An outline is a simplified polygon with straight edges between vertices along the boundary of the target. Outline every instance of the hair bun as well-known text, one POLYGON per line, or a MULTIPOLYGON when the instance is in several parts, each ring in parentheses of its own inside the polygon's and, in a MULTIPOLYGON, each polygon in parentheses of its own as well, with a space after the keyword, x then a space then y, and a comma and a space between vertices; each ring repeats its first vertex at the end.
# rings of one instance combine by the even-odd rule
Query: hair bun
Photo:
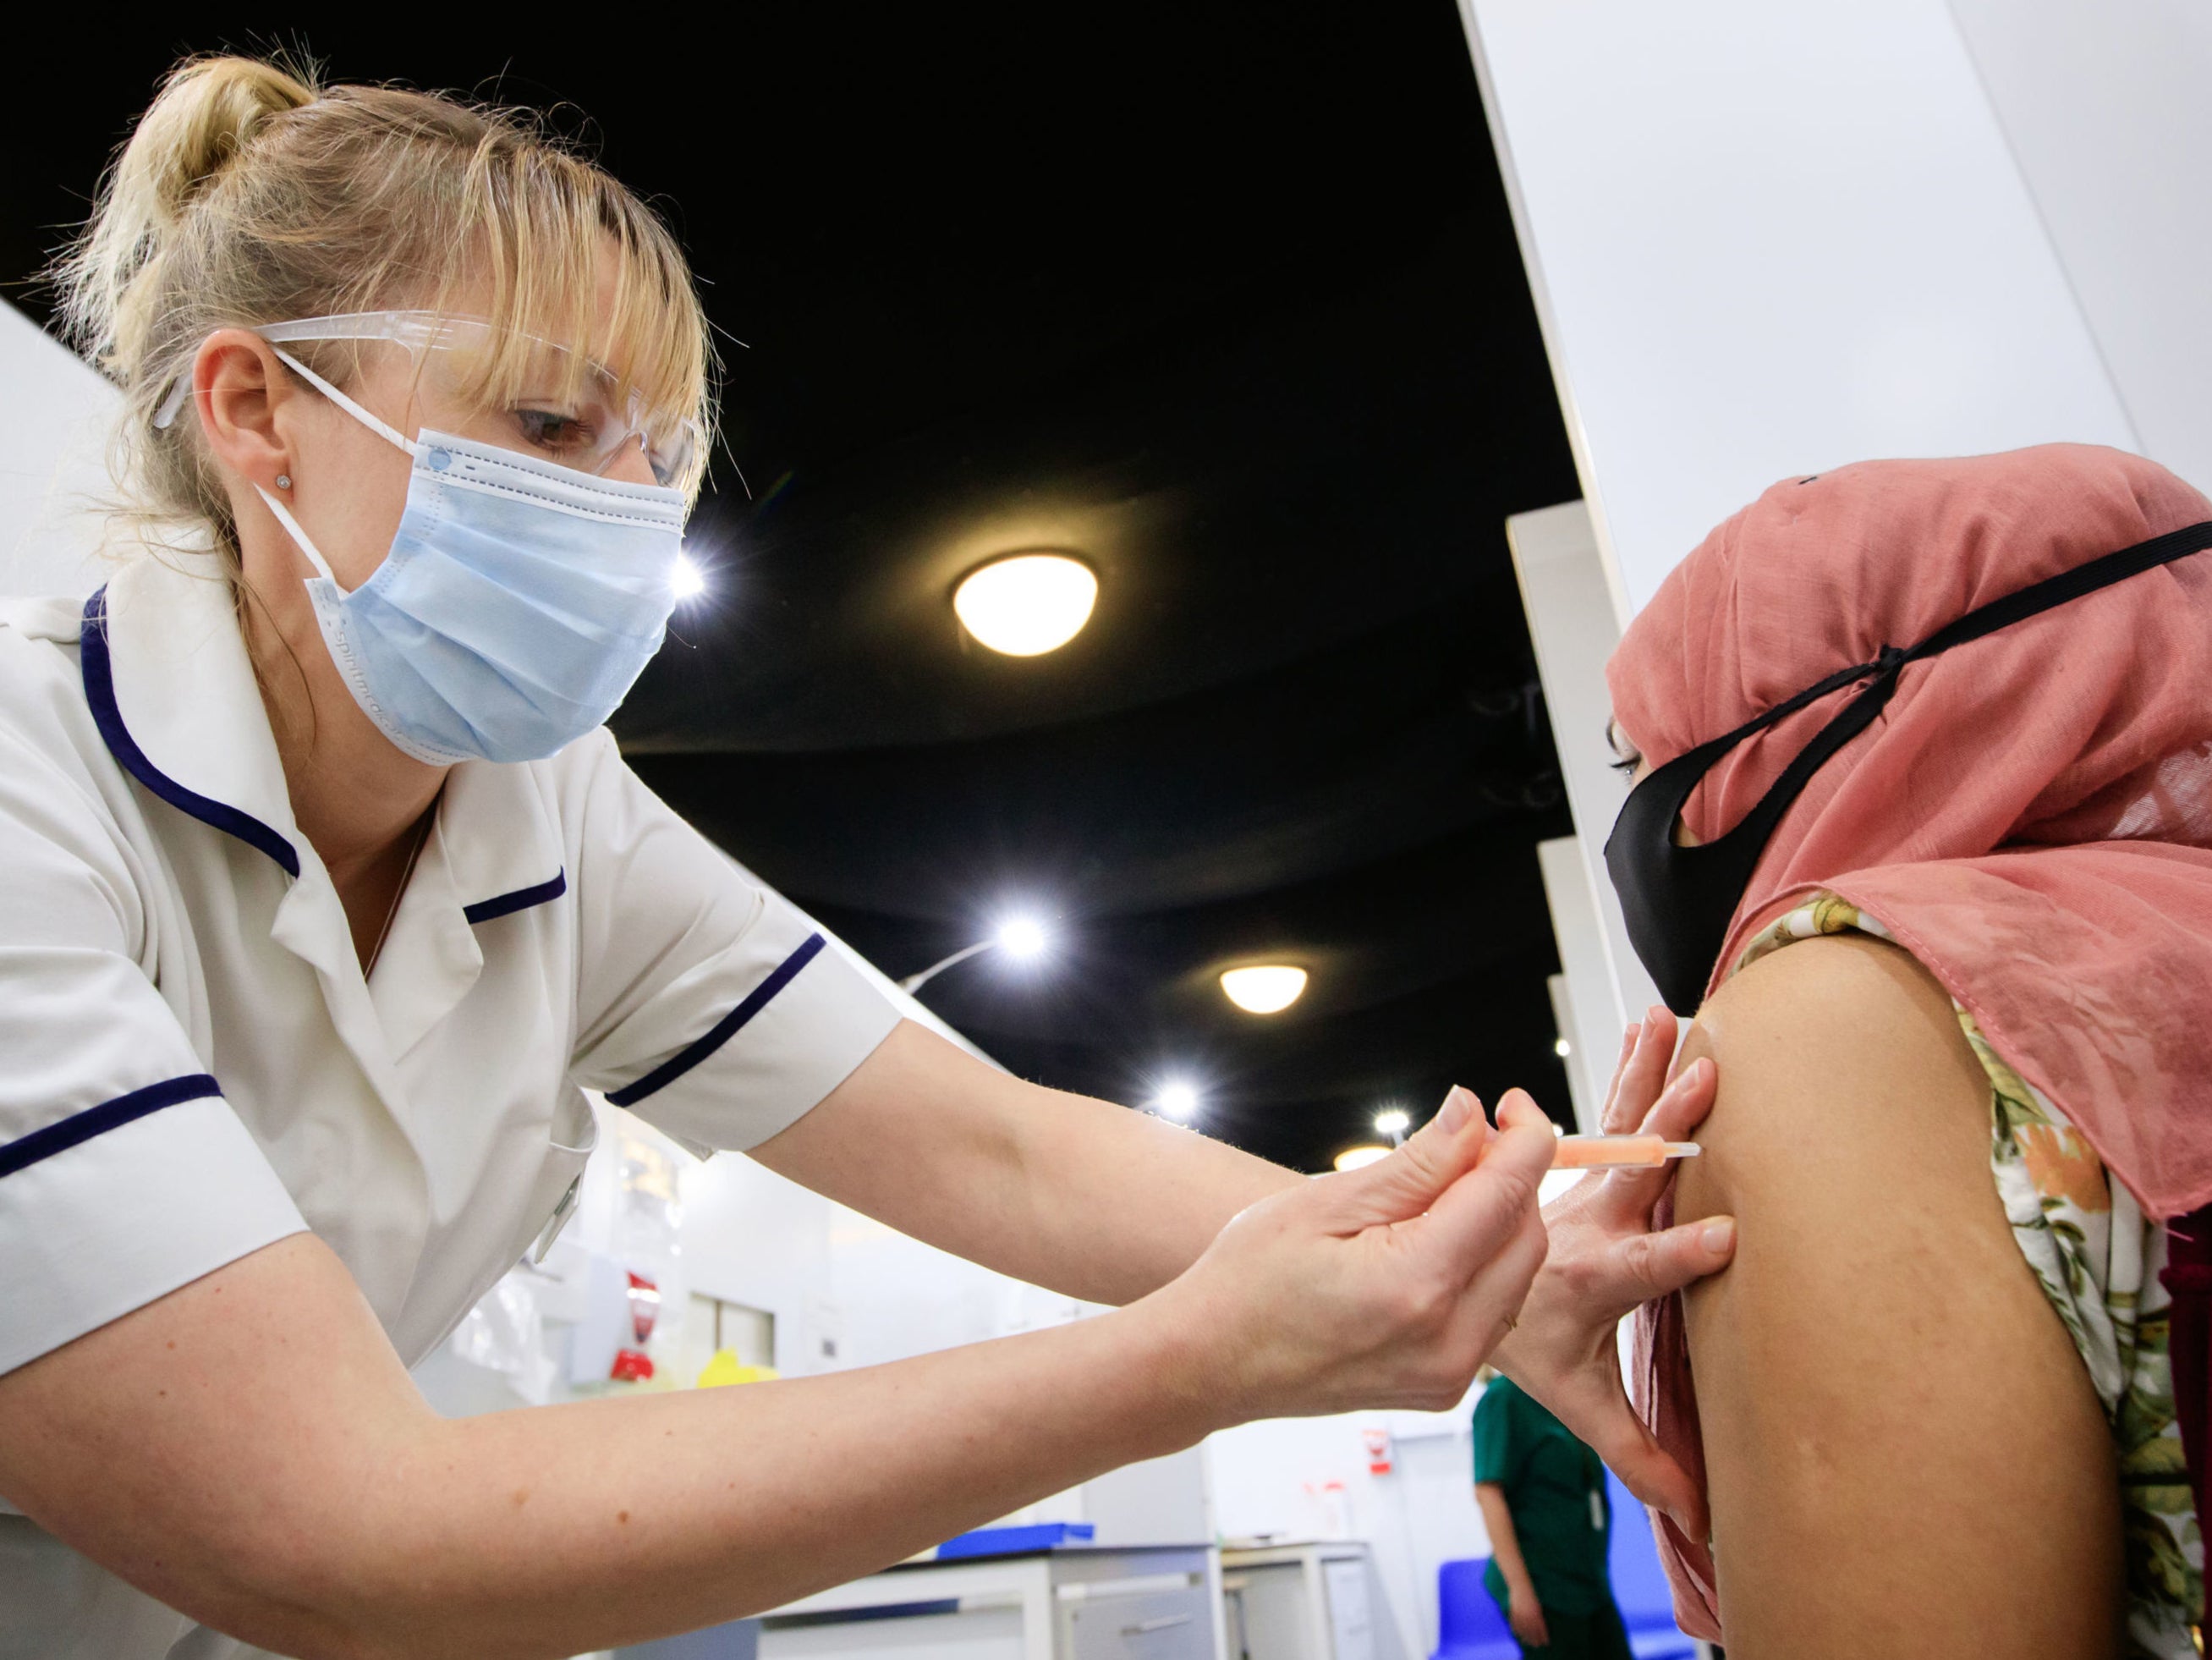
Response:
POLYGON ((199 192, 246 149, 272 118, 312 102, 317 94, 313 88, 275 64, 235 56, 202 58, 180 66, 168 76, 155 101, 140 120, 115 167, 114 198, 134 202, 149 222, 147 228, 175 221, 199 192))
POLYGON ((191 60, 171 72, 103 179, 98 206, 83 234, 51 270, 60 292, 63 332, 106 372, 128 386, 142 354, 144 319, 133 314, 132 291, 149 266, 155 265, 185 210, 277 116, 314 101, 315 88, 275 64, 230 55, 191 60))

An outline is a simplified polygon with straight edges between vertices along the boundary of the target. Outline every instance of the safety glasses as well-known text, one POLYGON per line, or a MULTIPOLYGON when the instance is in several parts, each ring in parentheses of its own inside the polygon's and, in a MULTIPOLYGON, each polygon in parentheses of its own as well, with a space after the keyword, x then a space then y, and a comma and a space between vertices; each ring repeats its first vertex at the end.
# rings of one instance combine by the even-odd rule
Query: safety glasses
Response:
MULTIPOLYGON (((524 336, 529 347, 519 392, 507 405, 487 412, 496 429, 483 435, 512 449, 600 476, 633 447, 642 452, 658 483, 670 486, 690 478, 701 435, 695 421, 653 416, 635 392, 623 396, 613 372, 550 342, 524 336)), ((257 326, 251 331, 272 344, 331 341, 387 342, 416 353, 422 380, 434 397, 456 407, 481 403, 472 391, 486 384, 493 352, 500 343, 489 322, 416 309, 330 315, 257 326)), ((179 375, 153 417, 155 428, 170 427, 192 393, 190 371, 179 375)))

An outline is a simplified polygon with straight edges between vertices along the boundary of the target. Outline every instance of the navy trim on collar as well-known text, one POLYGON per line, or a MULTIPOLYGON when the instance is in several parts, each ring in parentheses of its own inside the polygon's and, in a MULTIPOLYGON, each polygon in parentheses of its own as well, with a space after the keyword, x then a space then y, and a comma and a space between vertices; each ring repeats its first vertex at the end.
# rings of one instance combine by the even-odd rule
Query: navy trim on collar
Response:
POLYGON ((85 602, 81 643, 82 672, 87 700, 97 728, 117 761, 147 789, 177 809, 246 842, 268 855, 295 879, 301 870, 296 849, 286 837, 263 822, 234 807, 191 791, 155 768, 125 726, 115 696, 106 630, 106 586, 101 587, 85 602))
POLYGON ((465 921, 473 926, 557 899, 566 891, 565 867, 550 880, 463 907, 465 921))
POLYGON ((629 1085, 607 1093, 606 1099, 616 1106, 627 1107, 664 1087, 709 1057, 763 1008, 826 945, 823 935, 813 933, 706 1035, 629 1085))
POLYGON ((0 1146, 0 1178, 7 1176, 161 1109, 184 1102, 221 1095, 220 1085, 212 1075, 202 1073, 175 1078, 140 1089, 76 1113, 0 1146))

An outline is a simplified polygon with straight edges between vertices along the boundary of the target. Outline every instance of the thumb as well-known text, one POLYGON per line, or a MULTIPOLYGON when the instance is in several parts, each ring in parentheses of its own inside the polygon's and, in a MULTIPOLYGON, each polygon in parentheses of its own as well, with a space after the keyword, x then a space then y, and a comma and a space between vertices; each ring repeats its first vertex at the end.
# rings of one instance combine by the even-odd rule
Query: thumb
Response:
POLYGON ((1325 1177, 1333 1201, 1331 1221, 1350 1231, 1422 1215, 1455 1180, 1474 1166, 1491 1133, 1476 1098, 1464 1087, 1454 1085, 1437 1114, 1388 1157, 1367 1166, 1325 1177))
POLYGON ((1656 1232, 1634 1234, 1614 1243, 1606 1253, 1606 1268, 1593 1289, 1605 1306, 1625 1311, 1680 1289, 1729 1265, 1735 1250, 1736 1225, 1732 1216, 1715 1216, 1656 1232))
POLYGON ((1705 1497, 1698 1484, 1674 1456, 1662 1449, 1647 1426, 1622 1402, 1589 1444, 1638 1500, 1665 1513, 1690 1541, 1702 1543, 1711 1536, 1705 1497))

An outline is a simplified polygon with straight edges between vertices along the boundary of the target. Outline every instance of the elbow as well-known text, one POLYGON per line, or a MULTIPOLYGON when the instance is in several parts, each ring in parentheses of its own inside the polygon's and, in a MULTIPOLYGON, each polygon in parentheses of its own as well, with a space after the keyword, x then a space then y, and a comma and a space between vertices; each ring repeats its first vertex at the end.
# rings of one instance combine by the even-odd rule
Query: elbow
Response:
POLYGON ((422 1529, 406 1520, 412 1505, 386 1482, 360 1477, 316 1479, 301 1503, 270 1505, 228 1528, 213 1527, 202 1539, 203 1563, 215 1595, 202 1599, 195 1617, 257 1647, 303 1660, 420 1660, 446 1651, 452 1634, 425 1617, 424 1595, 441 1576, 423 1572, 422 1529))
POLYGON ((392 1610, 367 1588, 383 1581, 363 1541, 342 1542, 325 1529, 301 1529, 287 1537, 283 1528, 272 1528, 257 1536, 207 1540, 201 1595, 186 1600, 188 1611, 205 1624, 260 1649, 303 1660, 394 1660, 423 1652, 402 1642, 392 1610))

